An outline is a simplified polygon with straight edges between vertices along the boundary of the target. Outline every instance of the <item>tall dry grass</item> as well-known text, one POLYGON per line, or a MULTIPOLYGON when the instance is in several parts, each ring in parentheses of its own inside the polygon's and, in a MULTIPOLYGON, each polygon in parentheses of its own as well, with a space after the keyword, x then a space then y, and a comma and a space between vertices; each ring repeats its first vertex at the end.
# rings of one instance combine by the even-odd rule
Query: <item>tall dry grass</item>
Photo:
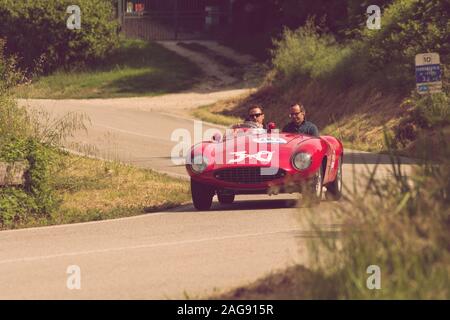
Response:
POLYGON ((423 161, 409 178, 402 172, 398 158, 391 156, 393 178, 375 179, 377 167, 368 173, 369 177, 365 191, 346 190, 345 200, 337 210, 338 217, 343 221, 339 237, 331 238, 313 223, 312 227, 319 233, 320 241, 314 240, 309 245, 313 270, 326 276, 312 284, 315 297, 332 297, 342 299, 450 299, 450 289, 450 146, 447 140, 442 140, 439 155, 432 161, 423 161), (366 284, 369 276, 366 269, 372 265, 379 266, 381 271, 381 289, 369 290, 366 284))

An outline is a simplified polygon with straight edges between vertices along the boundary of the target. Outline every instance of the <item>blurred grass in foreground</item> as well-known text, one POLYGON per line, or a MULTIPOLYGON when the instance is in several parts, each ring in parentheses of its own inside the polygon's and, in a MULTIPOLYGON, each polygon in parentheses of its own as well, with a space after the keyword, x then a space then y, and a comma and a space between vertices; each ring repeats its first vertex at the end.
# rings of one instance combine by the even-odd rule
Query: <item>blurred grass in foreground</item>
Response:
MULTIPOLYGON (((421 163, 410 178, 405 177, 401 171, 396 158, 391 156, 393 177, 382 179, 374 179, 377 167, 371 172, 365 192, 355 192, 347 190, 345 199, 336 212, 343 222, 339 237, 331 238, 316 225, 311 225, 319 235, 320 241, 315 239, 309 243, 309 250, 312 258, 313 272, 324 275, 316 278, 312 284, 314 298, 330 297, 344 299, 450 299, 450 293, 450 162, 450 147, 448 139, 442 139, 439 150, 432 150, 434 159, 421 163), (366 271, 371 264, 381 268, 381 290, 369 290, 365 284, 370 275, 366 271)), ((387 143, 392 144, 387 137, 387 143)))
MULTIPOLYGON (((311 212, 299 212, 300 223, 311 236, 306 238, 306 247, 298 247, 301 251, 307 250, 306 265, 295 265, 281 271, 275 271, 254 283, 240 287, 228 292, 218 292, 209 298, 214 299, 237 299, 241 300, 264 299, 271 300, 290 299, 450 299, 450 155, 449 134, 443 136, 439 150, 432 144, 423 143, 421 147, 423 155, 427 149, 429 156, 433 155, 433 160, 425 161, 417 165, 414 173, 407 178, 399 169, 397 157, 393 156, 394 150, 390 150, 393 176, 385 178, 377 178, 377 166, 367 171, 368 183, 360 185, 360 192, 353 192, 353 186, 345 188, 343 200, 332 204, 336 209, 332 212, 320 213, 322 207, 311 208, 311 212), (379 266, 381 273, 381 289, 367 289, 367 281, 374 273, 367 273, 367 268, 373 265, 379 266)), ((299 246, 305 246, 304 238, 299 246)), ((386 139, 388 144, 392 144, 391 139, 386 139)))

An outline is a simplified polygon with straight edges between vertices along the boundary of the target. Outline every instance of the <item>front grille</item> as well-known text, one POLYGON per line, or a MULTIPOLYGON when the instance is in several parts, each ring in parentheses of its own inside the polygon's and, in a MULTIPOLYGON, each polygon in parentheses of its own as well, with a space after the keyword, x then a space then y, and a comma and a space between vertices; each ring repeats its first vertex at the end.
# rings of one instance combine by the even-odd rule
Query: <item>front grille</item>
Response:
POLYGON ((261 174, 261 167, 237 167, 235 168, 230 168, 217 170, 214 174, 215 178, 223 181, 236 183, 243 184, 256 184, 271 181, 285 176, 286 174, 285 170, 279 169, 275 174, 275 169, 273 169, 274 175, 261 174))

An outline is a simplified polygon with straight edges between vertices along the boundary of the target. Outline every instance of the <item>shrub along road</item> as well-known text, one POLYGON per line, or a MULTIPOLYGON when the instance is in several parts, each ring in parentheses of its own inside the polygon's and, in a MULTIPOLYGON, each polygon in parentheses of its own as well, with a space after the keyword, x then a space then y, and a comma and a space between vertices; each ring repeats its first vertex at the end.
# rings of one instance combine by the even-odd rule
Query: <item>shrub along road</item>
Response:
MULTIPOLYGON (((259 196, 240 196, 234 204, 222 207, 215 204, 211 212, 197 212, 189 205, 166 212, 116 220, 24 230, 0 232, 2 247, 0 254, 0 298, 54 298, 61 299, 94 298, 168 298, 203 297, 254 281, 270 272, 297 263, 308 264, 305 242, 315 234, 305 221, 311 217, 323 230, 335 231, 340 222, 333 217, 334 202, 323 202, 318 208, 312 209, 296 203, 296 195, 280 195, 271 198, 259 196), (81 290, 69 290, 66 285, 69 275, 65 272, 72 264, 81 268, 81 290)), ((174 166, 170 159, 170 153, 175 143, 169 138, 175 129, 184 128, 193 133, 194 120, 167 113, 173 107, 177 114, 183 114, 183 108, 204 105, 240 92, 231 92, 195 93, 183 93, 160 97, 107 100, 45 101, 41 100, 21 101, 33 108, 42 108, 60 115, 70 112, 84 112, 92 119, 87 134, 78 134, 72 141, 89 144, 99 149, 98 156, 114 159, 179 175, 185 175, 184 167, 174 166)), ((368 153, 348 152, 344 169, 344 185, 352 187, 353 170, 358 177, 368 168, 373 168, 378 159, 381 163, 377 178, 389 174, 389 159, 368 153)))

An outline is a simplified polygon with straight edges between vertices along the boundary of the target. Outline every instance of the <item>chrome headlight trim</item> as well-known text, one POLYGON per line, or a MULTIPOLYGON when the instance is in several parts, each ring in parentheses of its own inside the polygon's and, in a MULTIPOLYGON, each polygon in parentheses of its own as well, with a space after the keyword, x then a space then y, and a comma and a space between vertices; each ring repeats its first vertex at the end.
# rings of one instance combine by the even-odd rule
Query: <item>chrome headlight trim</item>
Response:
POLYGON ((292 163, 295 169, 296 168, 298 170, 305 170, 309 168, 312 162, 312 155, 308 153, 304 152, 300 152, 296 154, 295 154, 292 160, 292 163))
POLYGON ((192 162, 190 165, 191 169, 194 173, 199 174, 205 171, 208 165, 208 158, 203 155, 197 155, 192 158, 192 162))

